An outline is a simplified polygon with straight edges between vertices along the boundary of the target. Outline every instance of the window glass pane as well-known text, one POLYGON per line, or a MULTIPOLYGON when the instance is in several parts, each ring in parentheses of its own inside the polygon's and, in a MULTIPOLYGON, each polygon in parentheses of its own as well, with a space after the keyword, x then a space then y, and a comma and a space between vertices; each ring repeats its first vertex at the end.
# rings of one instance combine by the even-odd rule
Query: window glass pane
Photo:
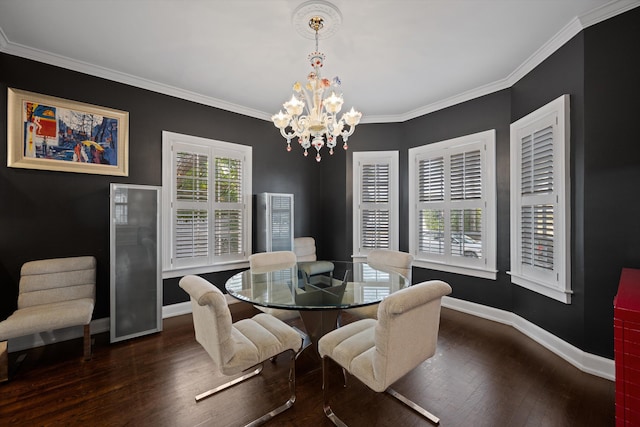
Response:
POLYGON ((242 210, 236 209, 232 209, 224 210, 220 209, 215 211, 214 230, 214 255, 218 256, 226 254, 241 254, 243 249, 242 244, 242 210))
POLYGON ((191 258, 208 256, 208 232, 209 226, 207 210, 196 210, 178 209, 176 213, 175 224, 175 255, 177 259, 187 258, 191 258))
POLYGON ((418 197, 420 202, 436 201, 440 201, 444 200, 444 161, 443 157, 421 160, 420 159, 418 166, 418 197))
POLYGON ((389 249, 390 214, 389 210, 379 210, 363 209, 362 212, 361 225, 362 229, 361 231, 362 247, 368 249, 380 248, 383 249, 389 249))
POLYGON ((481 160, 480 149, 474 151, 456 154, 451 156, 451 200, 480 199, 482 196, 482 181, 481 160))
POLYGON ((425 209, 419 211, 419 229, 418 248, 419 252, 423 252, 435 254, 444 254, 444 242, 443 238, 444 232, 444 210, 439 210, 425 209))
POLYGON ((451 255, 478 258, 482 258, 482 209, 477 208, 475 209, 456 209, 451 211, 451 255))
POLYGON ((208 156, 200 154, 185 152, 178 152, 176 155, 176 199, 180 201, 208 201, 208 156))
POLYGON ((240 159, 215 157, 215 188, 214 201, 225 203, 240 203, 242 199, 242 162, 240 159))

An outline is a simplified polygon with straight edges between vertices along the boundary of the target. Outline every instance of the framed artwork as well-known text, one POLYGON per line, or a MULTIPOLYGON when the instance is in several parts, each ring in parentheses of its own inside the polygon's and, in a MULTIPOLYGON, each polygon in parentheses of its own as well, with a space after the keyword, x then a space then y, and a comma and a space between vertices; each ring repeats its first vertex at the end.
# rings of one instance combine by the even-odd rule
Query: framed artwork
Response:
POLYGON ((7 164, 10 167, 121 176, 128 176, 128 112, 116 110, 10 88, 8 88, 8 113, 7 164))

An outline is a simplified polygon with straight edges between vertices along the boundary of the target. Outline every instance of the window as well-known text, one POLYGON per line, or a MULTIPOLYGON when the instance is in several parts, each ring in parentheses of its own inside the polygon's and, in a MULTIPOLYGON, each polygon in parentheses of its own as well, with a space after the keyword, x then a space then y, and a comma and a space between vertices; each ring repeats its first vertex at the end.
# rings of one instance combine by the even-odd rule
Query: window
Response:
POLYGON ((569 304, 571 295, 570 278, 570 238, 569 193, 569 95, 564 95, 512 124, 511 126, 511 281, 516 284, 562 302, 569 304))
POLYGON ((496 279, 496 200, 495 167, 495 129, 470 135, 413 148, 409 150, 409 211, 410 248, 416 266, 492 279, 496 279))
POLYGON ((250 213, 251 189, 251 147, 163 131, 163 227, 168 243, 164 249, 164 271, 199 273, 235 268, 234 263, 244 263, 250 251, 251 221, 250 213))
POLYGON ((373 249, 398 249, 398 151, 380 151, 378 152, 353 152, 353 168, 354 172, 353 187, 353 248, 355 257, 364 257, 373 249))

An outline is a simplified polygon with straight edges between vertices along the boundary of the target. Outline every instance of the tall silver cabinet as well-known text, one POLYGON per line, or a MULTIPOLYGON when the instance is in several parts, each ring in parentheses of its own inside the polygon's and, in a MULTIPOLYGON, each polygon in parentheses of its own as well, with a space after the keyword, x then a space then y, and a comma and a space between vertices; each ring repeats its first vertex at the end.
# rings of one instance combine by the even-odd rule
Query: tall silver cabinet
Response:
POLYGON ((267 252, 274 251, 293 250, 294 228, 294 201, 293 194, 273 193, 258 193, 256 197, 256 252, 267 252))
POLYGON ((111 184, 110 195, 110 330, 111 343, 155 332, 162 330, 162 312, 161 231, 160 211, 161 207, 161 187, 123 184, 111 184))

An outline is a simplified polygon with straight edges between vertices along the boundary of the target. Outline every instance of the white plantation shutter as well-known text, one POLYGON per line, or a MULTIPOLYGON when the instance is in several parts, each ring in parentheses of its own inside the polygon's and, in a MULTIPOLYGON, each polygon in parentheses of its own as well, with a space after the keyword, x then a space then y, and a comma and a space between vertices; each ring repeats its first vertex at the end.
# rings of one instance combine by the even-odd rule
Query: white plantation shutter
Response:
POLYGON ((372 249, 397 249, 398 245, 397 223, 398 207, 398 152, 357 152, 353 154, 354 170, 354 251, 356 255, 365 255, 372 249))
POLYGON ((234 157, 234 153, 225 153, 218 149, 215 159, 214 192, 214 256, 224 258, 233 258, 242 254, 244 249, 243 244, 244 229, 243 214, 244 207, 243 202, 244 197, 243 190, 243 158, 234 157))
POLYGON ((568 97, 561 97, 511 125, 512 184, 511 195, 512 221, 511 227, 512 251, 511 277, 513 282, 520 285, 566 303, 570 303, 569 252, 568 198, 568 124, 568 97))
POLYGON ((247 230, 250 219, 247 200, 251 193, 250 180, 246 172, 250 164, 251 147, 167 132, 163 132, 163 179, 169 184, 162 187, 166 195, 163 218, 166 235, 171 236, 171 241, 164 253, 164 271, 190 268, 192 272, 211 271, 211 265, 246 260, 250 230, 247 230))
POLYGON ((482 277, 495 278, 495 205, 495 131, 488 131, 409 149, 410 167, 410 231, 410 249, 418 264, 430 268, 482 277))

